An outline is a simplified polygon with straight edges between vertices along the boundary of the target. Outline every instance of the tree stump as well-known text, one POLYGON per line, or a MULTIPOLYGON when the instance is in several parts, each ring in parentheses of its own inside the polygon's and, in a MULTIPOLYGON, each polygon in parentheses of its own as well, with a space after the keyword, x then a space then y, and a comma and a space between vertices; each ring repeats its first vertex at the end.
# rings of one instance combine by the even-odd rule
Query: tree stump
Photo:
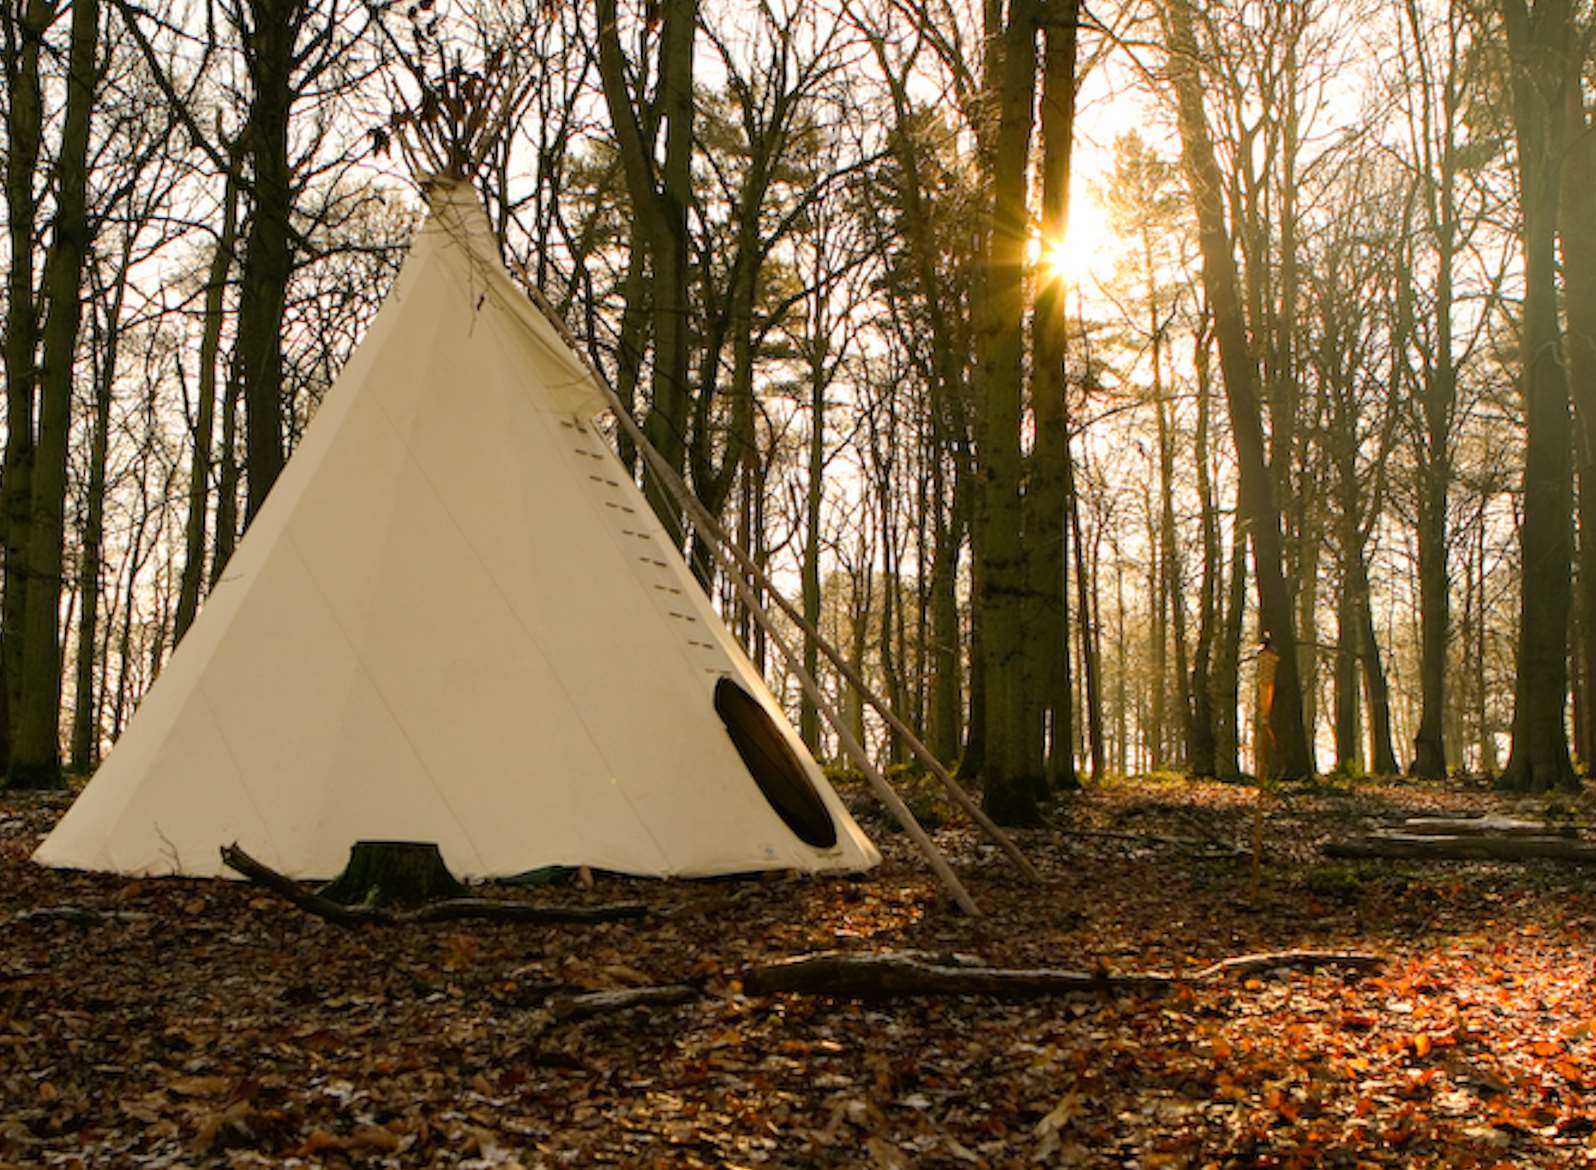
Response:
POLYGON ((357 841, 352 845, 349 860, 343 873, 318 891, 324 897, 345 906, 419 906, 435 901, 466 896, 467 890, 448 870, 435 843, 395 841, 357 841))

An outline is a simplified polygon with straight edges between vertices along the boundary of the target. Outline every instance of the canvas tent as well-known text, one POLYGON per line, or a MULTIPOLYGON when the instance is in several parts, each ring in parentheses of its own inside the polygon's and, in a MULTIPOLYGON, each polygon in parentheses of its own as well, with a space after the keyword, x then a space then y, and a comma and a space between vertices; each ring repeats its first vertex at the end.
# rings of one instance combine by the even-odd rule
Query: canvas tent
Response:
POLYGON ((42 864, 136 874, 220 875, 219 846, 235 841, 272 868, 299 878, 338 873, 355 839, 434 840, 457 875, 498 877, 557 863, 648 875, 704 875, 770 869, 863 870, 879 859, 714 611, 620 461, 589 421, 607 402, 586 366, 506 274, 473 191, 442 182, 394 290, 332 389, 203 609, 91 783, 34 856, 42 864))

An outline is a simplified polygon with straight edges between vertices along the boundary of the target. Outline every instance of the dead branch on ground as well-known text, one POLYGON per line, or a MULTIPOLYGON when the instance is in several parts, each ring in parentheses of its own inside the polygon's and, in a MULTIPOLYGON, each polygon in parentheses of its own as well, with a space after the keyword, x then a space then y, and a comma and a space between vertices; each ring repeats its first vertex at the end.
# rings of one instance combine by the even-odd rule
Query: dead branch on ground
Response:
POLYGON ((227 866, 253 882, 272 891, 303 910, 341 926, 377 925, 386 926, 466 921, 516 922, 545 924, 568 923, 596 923, 643 918, 648 907, 638 902, 616 903, 592 907, 531 905, 527 903, 478 898, 444 899, 405 912, 370 906, 347 906, 319 894, 251 857, 235 843, 221 848, 221 858, 227 866))

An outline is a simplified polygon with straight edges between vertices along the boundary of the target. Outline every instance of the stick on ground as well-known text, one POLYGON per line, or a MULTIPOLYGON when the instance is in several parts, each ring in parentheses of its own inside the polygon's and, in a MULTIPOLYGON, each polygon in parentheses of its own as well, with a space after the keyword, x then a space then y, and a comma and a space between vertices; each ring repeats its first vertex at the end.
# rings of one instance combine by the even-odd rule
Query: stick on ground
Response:
MULTIPOLYGON (((753 995, 797 994, 859 1000, 878 1000, 918 996, 987 996, 1006 999, 1024 999, 1083 993, 1104 994, 1131 993, 1160 995, 1181 984, 1210 983, 1229 977, 1280 969, 1313 970, 1331 966, 1369 972, 1384 966, 1383 956, 1345 951, 1290 950, 1237 956, 1221 960, 1187 976, 1161 972, 1119 973, 1047 969, 1014 969, 924 960, 908 953, 864 954, 822 952, 746 968, 740 976, 744 992, 753 995)), ((555 1000, 555 1016, 565 1020, 612 1013, 634 1007, 685 1002, 703 993, 689 983, 585 993, 555 1000)))

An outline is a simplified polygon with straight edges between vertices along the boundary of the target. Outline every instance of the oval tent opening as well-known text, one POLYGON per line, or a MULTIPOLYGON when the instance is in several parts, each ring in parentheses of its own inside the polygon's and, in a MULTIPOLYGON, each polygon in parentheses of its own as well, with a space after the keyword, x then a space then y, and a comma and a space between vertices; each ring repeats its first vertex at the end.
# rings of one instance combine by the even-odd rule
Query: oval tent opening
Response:
POLYGON ((837 830, 827 808, 785 736, 759 701, 731 679, 723 677, 715 684, 714 705, 750 775, 775 812, 800 840, 820 850, 837 845, 837 830))

